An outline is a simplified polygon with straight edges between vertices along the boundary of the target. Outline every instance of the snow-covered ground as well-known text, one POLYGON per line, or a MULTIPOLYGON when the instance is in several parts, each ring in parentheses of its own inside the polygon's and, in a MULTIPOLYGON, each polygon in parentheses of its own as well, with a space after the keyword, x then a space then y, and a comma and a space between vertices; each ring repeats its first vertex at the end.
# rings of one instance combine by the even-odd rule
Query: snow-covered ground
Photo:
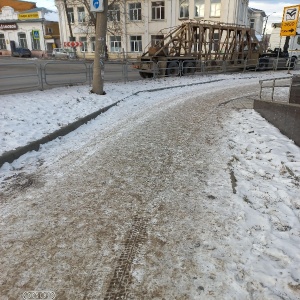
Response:
MULTIPOLYGON (((0 114, 0 155, 5 152, 25 145, 30 142, 40 138, 76 120, 102 108, 123 99, 129 101, 133 98, 139 96, 139 103, 145 105, 152 105, 156 99, 149 100, 149 95, 142 91, 149 91, 158 89, 162 89, 159 95, 164 97, 169 94, 171 98, 178 94, 195 91, 204 88, 200 86, 206 82, 215 81, 215 85, 229 86, 235 83, 237 88, 241 88, 240 84, 245 81, 252 82, 258 82, 258 80, 281 77, 291 78, 286 71, 279 72, 249 73, 244 74, 201 76, 186 78, 169 78, 157 80, 147 80, 143 81, 114 84, 107 83, 105 86, 106 95, 101 97, 89 92, 91 88, 87 86, 75 86, 63 88, 19 94, 5 95, 0 96, 0 103, 1 107, 0 114), (181 86, 179 88, 170 90, 169 87, 181 86)), ((280 89, 286 93, 286 98, 288 93, 286 89, 280 89)), ((294 71, 293 74, 300 74, 300 71, 294 71)))
MULTIPOLYGON (((0 299, 9 299, 29 289, 52 290, 70 299, 75 296, 68 289, 68 284, 59 277, 44 277, 51 271, 44 262, 42 273, 33 273, 40 265, 35 266, 35 261, 51 260, 59 276, 66 271, 68 260, 81 256, 72 246, 73 239, 62 241, 55 246, 57 241, 52 238, 51 232, 68 220, 71 225, 72 215, 67 215, 69 210, 85 212, 85 202, 80 202, 79 208, 72 200, 82 189, 92 193, 88 174, 92 172, 90 158, 95 156, 94 162, 103 160, 98 172, 101 195, 106 196, 105 190, 110 185, 120 189, 146 175, 131 173, 140 168, 137 159, 130 158, 137 150, 137 157, 155 152, 172 156, 165 161, 170 164, 169 168, 159 165, 158 169, 171 174, 170 178, 163 178, 163 184, 168 183, 169 191, 163 190, 156 193, 151 184, 159 174, 149 169, 149 174, 144 183, 156 199, 145 204, 145 210, 150 216, 148 234, 151 238, 134 257, 131 270, 133 295, 144 295, 148 299, 300 299, 300 149, 253 110, 236 110, 220 104, 239 98, 258 98, 258 80, 290 76, 283 71, 182 78, 171 78, 105 85, 106 96, 99 96, 89 93, 89 87, 71 87, 31 93, 1 96, 0 125, 0 154, 32 141, 98 109, 120 100, 119 104, 69 135, 46 144, 37 152, 28 153, 12 163, 3 165, 0 171, 1 220, 0 260, 4 270, 0 276, 0 299), (150 121, 155 115, 170 114, 178 107, 188 103, 204 105, 203 115, 199 114, 199 128, 193 133, 204 141, 193 140, 185 154, 180 147, 166 147, 171 137, 161 126, 156 138, 164 138, 166 142, 161 150, 149 140, 150 145, 134 145, 136 132, 152 127, 150 121), (42 168, 45 177, 49 179, 48 189, 25 190, 31 183, 30 175, 42 168), (36 237, 39 230, 43 233, 40 238, 43 242, 43 253, 30 254, 27 247, 34 251, 30 244, 23 242, 31 235, 36 237), (127 170, 119 169, 126 159, 123 144, 126 139, 130 141, 127 170), (66 195, 65 204, 55 197, 61 181, 66 195), (43 213, 57 221, 44 224, 40 219, 43 213), (151 254, 147 254, 147 248, 154 239, 158 245, 151 254), (52 258, 47 243, 59 249, 52 258), (78 190, 72 195, 72 186, 68 187, 68 177, 73 185, 73 192, 78 185, 78 190), (209 135, 197 135, 201 128, 209 135), (82 168, 87 178, 78 173, 82 168), (108 175, 106 179, 101 178, 101 172, 108 175), (12 233, 13 229, 18 229, 18 233, 12 233), (54 207, 60 208, 54 214, 54 207), (47 196, 50 190, 54 195, 47 196)), ((94 246, 90 232, 84 230, 85 219, 81 219, 76 230, 77 237, 83 227, 83 233, 89 237, 88 243, 80 246, 87 255, 86 267, 92 265, 89 278, 93 278, 96 267, 107 270, 111 275, 111 268, 104 263, 112 252, 111 247, 105 250, 96 266, 91 262, 94 246)), ((117 224, 127 206, 126 193, 134 193, 125 189, 123 202, 101 206, 107 216, 117 224)), ((183 127, 184 122, 195 121, 198 113, 191 111, 190 115, 182 116, 183 120, 174 120, 183 127)), ((78 299, 101 299, 94 289, 94 297, 78 294, 78 299)), ((184 133, 180 138, 189 142, 190 131, 177 128, 184 133)), ((148 162, 145 155, 145 164, 155 168, 155 157, 148 162)), ((70 237, 67 226, 60 234, 70 237)), ((98 288, 105 281, 97 282, 98 288)), ((162 164, 158 156, 157 163, 162 164)), ((84 277, 78 280, 86 282, 84 277)), ((139 300, 144 298, 129 298, 139 300)))

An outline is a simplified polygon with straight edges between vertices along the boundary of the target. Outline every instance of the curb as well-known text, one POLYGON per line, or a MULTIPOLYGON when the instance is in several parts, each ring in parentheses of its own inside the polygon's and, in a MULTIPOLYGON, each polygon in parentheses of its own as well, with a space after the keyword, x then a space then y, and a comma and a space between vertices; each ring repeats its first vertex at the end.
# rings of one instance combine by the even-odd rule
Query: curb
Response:
POLYGON ((102 108, 97 111, 90 114, 53 132, 47 135, 42 138, 30 143, 25 146, 22 146, 10 151, 4 152, 0 157, 0 168, 6 163, 12 163, 12 162, 28 152, 33 151, 38 151, 41 145, 49 142, 61 136, 64 136, 75 130, 82 125, 87 123, 101 114, 105 112, 114 106, 124 99, 122 99, 106 107, 102 108))
POLYGON ((134 95, 138 95, 139 93, 148 92, 154 92, 162 90, 198 85, 214 82, 222 81, 225 79, 215 79, 217 80, 212 80, 204 82, 193 83, 184 85, 174 86, 159 88, 148 90, 144 90, 138 91, 124 98, 119 100, 108 106, 100 109, 97 111, 90 114, 51 133, 47 135, 42 138, 32 142, 24 146, 19 147, 13 150, 5 152, 0 156, 0 168, 6 163, 12 163, 12 162, 28 152, 33 151, 38 151, 41 145, 45 144, 61 136, 64 136, 75 130, 82 125, 85 124, 111 108, 115 106, 122 101, 134 95))

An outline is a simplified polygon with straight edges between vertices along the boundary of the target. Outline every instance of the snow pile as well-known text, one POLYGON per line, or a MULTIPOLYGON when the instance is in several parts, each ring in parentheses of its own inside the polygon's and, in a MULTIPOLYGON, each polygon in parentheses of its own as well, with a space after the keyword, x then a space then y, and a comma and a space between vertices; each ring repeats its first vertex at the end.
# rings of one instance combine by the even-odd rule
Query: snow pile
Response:
POLYGON ((300 285, 300 248, 300 154, 299 147, 295 146, 293 142, 281 134, 278 129, 270 125, 256 112, 248 110, 240 113, 235 112, 231 124, 226 128, 230 133, 231 138, 228 145, 232 152, 230 166, 235 183, 236 195, 235 200, 236 210, 240 212, 237 222, 240 229, 232 235, 242 243, 235 244, 235 253, 242 253, 240 261, 236 262, 238 268, 242 266, 238 273, 240 282, 248 282, 247 289, 252 292, 253 298, 273 299, 274 295, 281 299, 299 299, 300 285))

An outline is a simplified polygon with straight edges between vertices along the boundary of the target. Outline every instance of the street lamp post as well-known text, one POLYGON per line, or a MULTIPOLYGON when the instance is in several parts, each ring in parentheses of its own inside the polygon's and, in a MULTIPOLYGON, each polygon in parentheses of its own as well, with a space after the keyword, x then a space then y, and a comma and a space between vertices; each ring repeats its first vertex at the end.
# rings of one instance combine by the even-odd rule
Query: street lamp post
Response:
POLYGON ((272 12, 272 13, 266 16, 265 19, 265 23, 262 36, 263 47, 264 53, 266 49, 265 33, 266 29, 266 27, 268 22, 268 18, 273 14, 277 12, 272 12))

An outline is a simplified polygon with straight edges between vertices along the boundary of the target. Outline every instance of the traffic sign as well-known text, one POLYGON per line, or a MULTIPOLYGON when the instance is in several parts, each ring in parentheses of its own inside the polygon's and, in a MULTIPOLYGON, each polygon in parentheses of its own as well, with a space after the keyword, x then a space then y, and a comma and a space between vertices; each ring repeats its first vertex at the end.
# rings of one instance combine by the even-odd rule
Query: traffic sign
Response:
POLYGON ((71 42, 64 42, 64 47, 71 47, 75 48, 73 47, 83 46, 83 42, 77 42, 73 41, 71 42))
POLYGON ((284 7, 283 17, 282 19, 280 36, 295 36, 296 34, 297 27, 299 15, 300 7, 300 5, 294 5, 296 6, 292 6, 284 7))
POLYGON ((33 39, 39 39, 39 30, 32 30, 32 33, 33 39))
POLYGON ((95 12, 102 12, 104 11, 104 7, 103 0, 90 0, 90 11, 95 12))

